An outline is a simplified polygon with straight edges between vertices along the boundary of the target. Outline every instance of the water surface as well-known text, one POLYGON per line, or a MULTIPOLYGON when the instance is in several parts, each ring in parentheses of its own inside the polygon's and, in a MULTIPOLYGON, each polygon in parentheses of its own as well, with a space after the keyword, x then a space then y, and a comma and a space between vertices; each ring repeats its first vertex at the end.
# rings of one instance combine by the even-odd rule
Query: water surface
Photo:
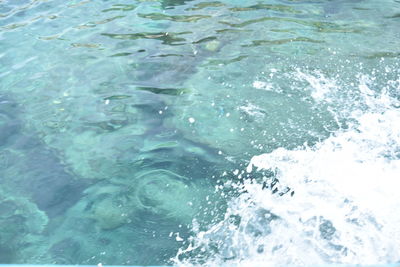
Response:
POLYGON ((400 3, 395 0, 335 0, 208 1, 192 0, 84 1, 2 0, 0 8, 0 263, 29 263, 143 265, 184 264, 254 264, 259 265, 343 263, 390 263, 400 261, 397 211, 399 204, 392 189, 398 186, 400 140, 398 128, 399 111, 400 3))

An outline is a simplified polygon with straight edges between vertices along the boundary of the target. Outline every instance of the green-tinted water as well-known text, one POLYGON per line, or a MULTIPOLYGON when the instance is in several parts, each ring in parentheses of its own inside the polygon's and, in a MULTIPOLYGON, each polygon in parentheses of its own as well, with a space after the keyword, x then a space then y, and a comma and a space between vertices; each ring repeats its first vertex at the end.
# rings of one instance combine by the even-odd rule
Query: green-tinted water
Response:
POLYGON ((355 82, 359 70, 375 75, 378 81, 395 80, 398 75, 395 71, 400 55, 400 3, 395 0, 335 0, 207 1, 155 0, 117 1, 1 0, 0 8, 0 263, 127 264, 167 264, 195 228, 204 228, 222 219, 232 192, 216 193, 214 187, 235 177, 226 171, 243 168, 251 157, 281 147, 292 149, 306 143, 312 145, 326 138, 334 131, 348 126, 347 112, 339 107, 359 104, 345 102, 358 86, 355 82), (312 91, 322 85, 333 91, 312 91), (337 86, 344 88, 339 94, 332 89, 337 86))

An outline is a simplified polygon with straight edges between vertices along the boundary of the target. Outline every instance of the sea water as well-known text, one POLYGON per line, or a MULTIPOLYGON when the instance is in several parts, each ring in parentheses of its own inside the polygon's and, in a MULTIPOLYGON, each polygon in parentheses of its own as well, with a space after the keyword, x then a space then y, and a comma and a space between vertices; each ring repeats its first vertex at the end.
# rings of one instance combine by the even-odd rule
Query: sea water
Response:
POLYGON ((337 263, 362 264, 394 263, 400 261, 400 199, 398 195, 400 172, 400 2, 395 0, 321 0, 299 1, 292 0, 246 1, 155 0, 117 1, 2 0, 0 6, 0 263, 163 265, 266 266, 337 263))

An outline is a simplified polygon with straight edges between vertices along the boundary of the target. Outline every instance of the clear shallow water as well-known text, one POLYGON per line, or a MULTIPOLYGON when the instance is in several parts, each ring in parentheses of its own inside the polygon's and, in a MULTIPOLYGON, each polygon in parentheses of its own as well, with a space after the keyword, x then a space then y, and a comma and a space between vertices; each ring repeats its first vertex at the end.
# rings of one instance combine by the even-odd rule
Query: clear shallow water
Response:
POLYGON ((133 264, 191 264, 266 265, 340 263, 385 263, 399 261, 399 200, 397 196, 399 169, 399 91, 400 3, 396 1, 320 1, 105 1, 0 1, 0 263, 133 264))

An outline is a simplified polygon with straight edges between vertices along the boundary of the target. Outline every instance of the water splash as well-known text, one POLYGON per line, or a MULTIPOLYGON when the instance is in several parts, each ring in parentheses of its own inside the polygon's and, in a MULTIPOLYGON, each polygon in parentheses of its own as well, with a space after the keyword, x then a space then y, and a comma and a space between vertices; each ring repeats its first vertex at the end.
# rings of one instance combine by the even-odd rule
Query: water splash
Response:
MULTIPOLYGON (((389 80, 382 90, 373 89, 375 76, 358 74, 355 86, 359 99, 352 104, 351 98, 341 106, 343 113, 336 106, 337 114, 350 114, 348 127, 337 131, 328 138, 311 147, 306 144, 294 150, 279 148, 270 153, 253 157, 246 171, 237 177, 246 176, 250 178, 232 184, 230 188, 239 191, 239 196, 231 200, 223 220, 206 229, 198 230, 193 238, 188 241, 188 246, 180 250, 175 260, 176 264, 191 265, 265 266, 308 265, 331 263, 358 264, 377 264, 398 262, 400 258, 400 233, 398 227, 400 223, 400 200, 397 195, 400 184, 400 102, 390 91, 394 92, 400 89, 396 80, 389 80), (255 178, 255 173, 263 173, 262 178, 255 178)), ((298 70, 294 76, 309 83, 311 96, 317 101, 324 101, 331 104, 335 102, 333 93, 340 91, 340 86, 333 80, 329 80, 321 72, 309 73, 298 70)))

